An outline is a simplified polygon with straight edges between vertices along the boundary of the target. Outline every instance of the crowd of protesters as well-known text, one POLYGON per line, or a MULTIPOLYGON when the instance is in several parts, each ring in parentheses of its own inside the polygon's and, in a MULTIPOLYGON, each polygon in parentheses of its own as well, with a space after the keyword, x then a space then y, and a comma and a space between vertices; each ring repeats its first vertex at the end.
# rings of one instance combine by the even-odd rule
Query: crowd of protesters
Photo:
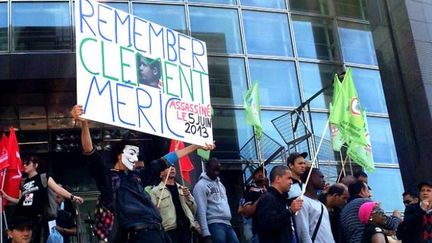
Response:
MULTIPOLYGON (((95 179, 100 194, 95 215, 96 229, 100 242, 162 242, 189 243, 193 242, 234 243, 240 242, 267 243, 313 243, 364 243, 369 242, 376 243, 399 242, 421 243, 432 242, 432 183, 427 181, 418 184, 419 193, 406 191, 402 196, 406 208, 403 219, 400 213, 395 210, 392 215, 386 215, 378 202, 373 201, 367 175, 360 171, 351 176, 346 176, 338 183, 331 185, 325 182, 323 173, 317 168, 311 168, 307 161, 307 153, 291 153, 286 160, 286 165, 275 165, 268 174, 262 166, 253 171, 252 176, 253 182, 247 186, 237 211, 243 218, 243 237, 239 237, 231 224, 232 215, 225 187, 219 177, 221 170, 221 163, 215 158, 210 158, 206 163, 205 169, 192 191, 177 182, 174 164, 181 158, 200 148, 210 150, 215 148, 214 143, 203 146, 192 145, 165 155, 159 159, 143 164, 138 162, 139 145, 131 142, 121 142, 114 148, 111 163, 106 163, 101 155, 93 146, 88 121, 82 118, 83 107, 78 105, 72 109, 72 117, 81 124, 81 140, 84 157, 88 163, 91 176, 95 179)), ((11 242, 50 242, 48 238, 49 233, 45 226, 50 219, 57 218, 55 230, 63 236, 61 242, 69 242, 69 237, 76 234, 77 228, 73 218, 77 215, 71 203, 82 203, 83 199, 70 193, 55 182, 50 175, 37 173, 40 161, 35 155, 24 160, 24 171, 27 177, 23 183, 21 197, 13 198, 2 191, 2 196, 9 201, 17 204, 17 208, 8 225, 7 234, 11 242), (44 210, 50 191, 55 192, 56 211, 54 216, 47 216, 44 210)))

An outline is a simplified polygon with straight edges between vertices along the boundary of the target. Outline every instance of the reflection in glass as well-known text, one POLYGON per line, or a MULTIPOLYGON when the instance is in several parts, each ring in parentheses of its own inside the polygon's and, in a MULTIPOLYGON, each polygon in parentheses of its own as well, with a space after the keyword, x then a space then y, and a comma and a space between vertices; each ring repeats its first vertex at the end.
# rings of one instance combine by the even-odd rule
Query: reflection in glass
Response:
POLYGON ((13 32, 14 50, 52 50, 67 49, 71 48, 71 27, 69 9, 69 2, 14 2, 12 5, 12 22, 13 32))
POLYGON ((194 2, 207 3, 211 3, 228 4, 236 4, 236 0, 188 0, 188 2, 194 2))
POLYGON ((389 120, 386 118, 376 118, 368 117, 368 122, 370 137, 372 145, 373 155, 375 163, 390 163, 397 164, 398 162, 393 136, 389 120))
POLYGON ((8 40, 7 35, 8 31, 7 24, 7 20, 8 16, 7 11, 7 3, 0 3, 0 51, 4 51, 8 49, 8 40))
POLYGON ((208 58, 209 72, 210 83, 211 103, 214 104, 224 104, 233 105, 231 104, 242 105, 243 103, 243 97, 247 89, 246 82, 246 77, 244 59, 236 58, 210 57, 208 58))
POLYGON ((368 19, 367 12, 367 0, 334 0, 335 8, 337 16, 341 16, 359 19, 366 20, 368 19))
POLYGON ((292 51, 289 30, 287 16, 286 14, 271 13, 267 13, 251 11, 243 11, 243 15, 245 32, 248 54, 272 55, 285 56, 292 56, 292 51))
POLYGON ((381 81, 380 74, 378 70, 372 70, 356 68, 352 68, 352 73, 353 77, 358 93, 360 101, 361 106, 366 109, 367 112, 387 113, 387 109, 381 81))
MULTIPOLYGON (((327 128, 320 150, 318 159, 322 162, 327 160, 334 161, 341 161, 340 156, 338 152, 334 152, 332 148, 330 136, 330 130, 331 129, 327 128)), ((313 133, 315 136, 315 142, 316 146, 318 146, 320 142, 322 134, 327 122, 328 118, 328 114, 326 113, 312 113, 311 115, 312 117, 313 133)))
POLYGON ((192 36, 205 42, 206 42, 208 52, 227 53, 242 53, 241 40, 237 11, 230 9, 221 9, 198 7, 190 7, 190 16, 192 36))
POLYGON ((158 24, 177 31, 186 34, 186 26, 185 15, 183 6, 161 5, 151 4, 133 3, 133 14, 142 18, 158 24))
POLYGON ((125 12, 127 13, 129 12, 128 3, 120 2, 122 3, 116 2, 102 2, 105 4, 109 6, 125 12))
POLYGON ((286 8, 284 0, 264 0, 266 1, 260 0, 240 0, 241 4, 242 5, 247 6, 251 6, 269 8, 284 9, 286 8))
MULTIPOLYGON (((339 72, 342 68, 340 67, 329 65, 324 65, 308 63, 300 63, 300 69, 302 81, 303 90, 303 94, 306 100, 308 99, 321 89, 328 86, 332 84, 332 81, 335 73, 339 72)), ((333 88, 331 87, 311 101, 310 106, 313 108, 329 108, 329 103, 331 102, 333 94, 333 88)))
POLYGON ((404 191, 404 189, 399 169, 387 168, 378 168, 372 173, 368 173, 368 182, 372 190, 373 195, 373 199, 382 203, 383 209, 388 212, 392 212, 394 209, 398 209, 401 213, 404 209, 404 205, 403 205, 401 196, 404 191), (391 188, 391 190, 388 189, 391 188))
POLYGON ((349 23, 340 23, 339 32, 344 60, 347 62, 366 64, 377 65, 377 61, 371 30, 370 32, 369 26, 365 25, 349 23))
POLYGON ((290 106, 297 107, 300 103, 299 92, 294 63, 293 62, 281 61, 265 60, 249 59, 250 66, 251 80, 259 82, 259 89, 261 106, 290 106))
POLYGON ((290 5, 290 9, 292 10, 305 12, 310 13, 315 13, 319 14, 328 15, 329 13, 328 1, 326 0, 291 0, 289 1, 290 5))
POLYGON ((280 145, 285 145, 285 143, 281 136, 279 134, 271 121, 272 120, 286 113, 287 112, 277 111, 266 111, 262 110, 261 113, 261 119, 263 130, 263 132, 267 134, 268 136, 277 141, 280 145))
POLYGON ((336 44, 333 34, 333 26, 331 21, 323 18, 319 18, 298 16, 293 16, 293 22, 296 44, 297 50, 299 57, 328 60, 337 60, 339 59, 337 51, 336 44))
POLYGON ((212 152, 212 156, 214 156, 220 159, 239 159, 239 150, 253 135, 252 131, 252 127, 246 124, 244 120, 244 110, 214 109, 213 124, 213 135, 215 141, 220 141, 216 150, 212 152))

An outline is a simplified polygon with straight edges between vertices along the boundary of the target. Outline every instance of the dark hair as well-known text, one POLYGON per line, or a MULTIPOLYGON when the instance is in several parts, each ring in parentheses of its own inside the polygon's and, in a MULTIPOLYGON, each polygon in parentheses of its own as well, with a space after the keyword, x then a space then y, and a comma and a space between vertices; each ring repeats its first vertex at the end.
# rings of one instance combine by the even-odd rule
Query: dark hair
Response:
MULTIPOLYGON (((305 171, 300 177, 301 181, 304 183, 307 179, 309 172, 311 168, 309 167, 307 167, 305 171)), ((312 168, 311 177, 314 173, 315 174, 319 172, 321 171, 317 168, 312 168)))
POLYGON ((360 170, 361 171, 358 171, 354 173, 354 177, 358 179, 360 177, 366 177, 367 179, 368 175, 366 173, 360 170))
POLYGON ((215 164, 220 163, 218 159, 216 157, 213 157, 209 158, 209 159, 206 164, 206 167, 210 166, 210 164, 215 164))
POLYGON ((328 195, 333 195, 335 194, 339 196, 343 195, 345 190, 345 187, 340 184, 336 183, 331 186, 330 187, 328 191, 328 195))
POLYGON ((278 165, 274 167, 273 168, 270 173, 270 181, 273 183, 277 176, 279 176, 280 177, 284 175, 289 168, 287 166, 283 165, 278 165))
POLYGON ((46 162, 44 160, 40 159, 40 157, 36 155, 25 155, 27 156, 23 156, 22 162, 24 163, 28 161, 30 161, 34 164, 36 164, 38 165, 36 169, 38 173, 45 171, 46 162))
POLYGON ((264 172, 264 175, 266 175, 267 170, 266 172, 265 167, 263 170, 263 166, 260 166, 258 167, 253 171, 252 176, 253 176, 258 173, 260 172, 264 172))
POLYGON ((350 184, 348 190, 349 188, 349 193, 351 197, 360 193, 362 189, 366 189, 368 188, 366 184, 364 182, 360 181, 356 181, 355 183, 350 184))
POLYGON ((403 192, 402 196, 404 197, 408 195, 409 195, 414 198, 419 198, 419 193, 415 191, 409 190, 404 192, 403 192))

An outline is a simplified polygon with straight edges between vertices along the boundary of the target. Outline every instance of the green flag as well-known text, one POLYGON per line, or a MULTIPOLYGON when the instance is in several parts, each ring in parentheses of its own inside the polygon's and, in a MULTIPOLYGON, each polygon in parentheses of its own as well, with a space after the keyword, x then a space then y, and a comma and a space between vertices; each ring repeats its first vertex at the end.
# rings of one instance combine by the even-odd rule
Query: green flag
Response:
POLYGON ((355 162, 360 165, 364 168, 369 172, 375 171, 373 158, 372 147, 370 142, 370 138, 368 130, 367 120, 366 119, 366 115, 364 111, 362 111, 362 115, 365 121, 365 127, 364 131, 366 139, 368 144, 366 145, 357 144, 356 142, 351 142, 353 143, 349 144, 347 153, 350 158, 355 162))
POLYGON ((365 122, 361 112, 358 96, 352 77, 350 68, 348 68, 341 86, 332 108, 329 119, 331 123, 335 124, 344 137, 345 141, 349 144, 352 142, 363 145, 367 145, 367 141, 364 134, 365 122))
POLYGON ((374 170, 374 165, 371 146, 369 138, 367 122, 365 113, 361 108, 357 92, 352 78, 351 69, 347 68, 344 79, 337 92, 336 99, 334 96, 334 103, 330 111, 330 118, 329 116, 330 123, 335 125, 343 137, 344 142, 348 144, 348 149, 347 154, 351 159, 369 171, 374 170))
POLYGON ((258 83, 256 80, 251 89, 248 90, 244 98, 245 119, 246 123, 251 125, 254 126, 256 133, 257 138, 259 141, 262 137, 262 128, 260 112, 260 107, 259 96, 258 83))
MULTIPOLYGON (((336 124, 330 123, 330 130, 332 146, 334 151, 340 151, 341 148, 345 142, 344 138, 341 132, 336 124)), ((332 101, 330 104, 330 113, 332 113, 333 108, 333 104, 334 104, 339 93, 341 87, 341 83, 339 79, 337 74, 336 73, 334 78, 333 85, 334 89, 333 92, 333 96, 332 101)))

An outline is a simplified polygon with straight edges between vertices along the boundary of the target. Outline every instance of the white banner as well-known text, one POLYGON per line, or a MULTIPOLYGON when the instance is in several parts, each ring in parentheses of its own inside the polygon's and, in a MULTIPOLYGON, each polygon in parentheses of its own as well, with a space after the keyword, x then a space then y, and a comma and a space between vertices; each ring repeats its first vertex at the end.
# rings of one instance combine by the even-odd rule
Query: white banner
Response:
POLYGON ((91 120, 195 144, 202 145, 213 142, 211 110, 206 46, 204 42, 146 20, 92 0, 75 0, 75 7, 77 82, 77 103, 84 106, 84 117, 91 120))

